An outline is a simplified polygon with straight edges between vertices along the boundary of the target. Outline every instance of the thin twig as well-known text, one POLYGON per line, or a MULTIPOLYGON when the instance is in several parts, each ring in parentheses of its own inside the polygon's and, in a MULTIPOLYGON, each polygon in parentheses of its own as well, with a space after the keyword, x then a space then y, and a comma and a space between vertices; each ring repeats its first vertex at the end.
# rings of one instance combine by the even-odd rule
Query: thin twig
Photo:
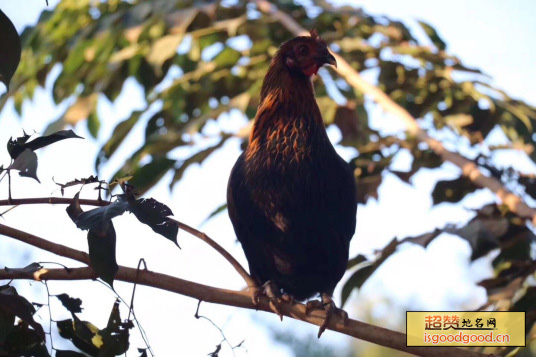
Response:
MULTIPOLYGON (((377 87, 364 80, 356 70, 342 57, 336 53, 332 53, 336 59, 337 65, 335 71, 353 87, 371 98, 382 107, 385 111, 395 115, 404 122, 410 135, 427 144, 444 161, 449 161, 461 169, 463 175, 468 178, 476 185, 483 188, 487 188, 494 192, 501 202, 506 205, 512 212, 536 225, 536 210, 527 205, 520 197, 507 190, 501 182, 495 178, 484 175, 472 161, 457 153, 447 150, 441 142, 431 137, 423 130, 419 126, 415 118, 406 110, 395 102, 384 92, 377 87)), ((262 12, 271 16, 296 36, 309 34, 306 30, 302 27, 289 15, 280 11, 276 7, 266 0, 252 0, 262 12)))
POLYGON ((195 236, 203 241, 209 245, 224 257, 242 277, 250 289, 251 288, 256 287, 256 283, 253 278, 252 278, 235 258, 216 242, 207 235, 188 225, 178 221, 172 220, 178 224, 179 228, 195 236))
POLYGON ((53 321, 51 308, 50 303, 50 293, 47 281, 42 282, 44 283, 47 293, 47 302, 49 317, 49 332, 51 351, 49 352, 51 352, 55 350, 53 342, 52 333, 52 323, 53 321))
MULTIPOLYGON (((18 199, 4 200, 0 200, 0 206, 15 205, 43 204, 70 204, 73 202, 73 198, 58 197, 41 197, 37 198, 28 198, 18 199)), ((109 202, 100 200, 80 199, 79 200, 80 205, 97 206, 105 206, 110 204, 109 202)))
POLYGON ((197 319, 204 319, 206 320, 214 326, 220 333, 223 339, 220 343, 220 347, 221 346, 221 342, 226 342, 231 349, 233 356, 235 356, 234 348, 230 342, 226 337, 222 329, 218 326, 209 318, 205 316, 201 315, 199 315, 199 311, 202 301, 203 300, 199 300, 198 303, 196 311, 194 317, 197 319))
MULTIPOLYGON (((250 288, 255 287, 256 283, 238 261, 221 246, 206 234, 186 224, 174 219, 170 219, 177 224, 179 228, 202 240, 214 249, 225 258, 243 279, 250 288)), ((40 198, 32 198, 5 200, 0 200, 0 206, 11 205, 46 204, 71 204, 75 200, 71 198, 55 197, 42 197, 40 198)), ((98 200, 79 199, 81 205, 102 206, 110 205, 110 202, 98 200)), ((8 227, 0 225, 0 233, 2 233, 2 227, 8 227)))

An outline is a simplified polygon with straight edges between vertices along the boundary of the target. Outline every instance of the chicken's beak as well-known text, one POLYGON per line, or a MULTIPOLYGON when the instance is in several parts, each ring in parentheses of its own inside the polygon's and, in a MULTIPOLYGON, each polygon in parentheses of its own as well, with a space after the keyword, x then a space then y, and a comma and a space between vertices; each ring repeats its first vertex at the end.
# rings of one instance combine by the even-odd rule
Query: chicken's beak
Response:
POLYGON ((325 59, 325 63, 332 65, 336 68, 337 68, 337 63, 335 57, 330 53, 329 52, 325 59))

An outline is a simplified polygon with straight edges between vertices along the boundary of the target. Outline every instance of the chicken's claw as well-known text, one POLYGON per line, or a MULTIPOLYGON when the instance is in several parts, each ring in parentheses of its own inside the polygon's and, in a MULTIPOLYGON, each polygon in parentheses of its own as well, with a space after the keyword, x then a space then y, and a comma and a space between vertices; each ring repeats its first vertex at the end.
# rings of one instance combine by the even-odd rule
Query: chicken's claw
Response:
POLYGON ((257 310, 262 294, 268 298, 270 307, 280 318, 282 321, 283 315, 281 311, 281 307, 283 303, 288 303, 292 305, 295 302, 294 297, 288 294, 281 294, 275 283, 268 281, 261 286, 251 288, 252 294, 251 296, 252 302, 257 310))
POLYGON ((316 309, 322 309, 326 312, 326 316, 322 324, 319 329, 318 338, 320 338, 323 333, 326 329, 331 318, 335 315, 339 317, 342 321, 343 325, 345 326, 348 320, 348 314, 343 310, 337 307, 336 306, 332 298, 329 294, 323 293, 321 295, 321 300, 313 300, 306 303, 305 309, 305 313, 309 314, 311 310, 316 309))
POLYGON ((274 283, 270 281, 267 281, 263 286, 263 292, 269 300, 270 302, 270 306, 275 313, 279 316, 282 321, 283 319, 283 315, 281 312, 281 303, 282 303, 280 295, 278 290, 274 283))

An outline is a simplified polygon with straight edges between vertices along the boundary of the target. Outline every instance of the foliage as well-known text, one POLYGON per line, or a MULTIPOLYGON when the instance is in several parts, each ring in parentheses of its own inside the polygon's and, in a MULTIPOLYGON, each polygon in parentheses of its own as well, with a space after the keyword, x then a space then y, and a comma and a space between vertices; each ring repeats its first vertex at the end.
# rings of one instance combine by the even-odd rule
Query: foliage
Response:
MULTIPOLYGON (((145 124, 145 141, 133 151, 114 177, 134 176, 133 183, 143 194, 170 170, 174 172, 170 187, 176 184, 190 165, 202 162, 232 137, 246 138, 247 128, 239 132, 228 132, 218 119, 224 113, 242 113, 252 120, 258 103, 260 86, 270 60, 278 45, 294 36, 273 17, 262 12, 253 1, 214 2, 210 3, 178 0, 128 1, 63 0, 55 9, 43 11, 38 23, 21 34, 22 51, 19 68, 10 81, 17 62, 20 45, 9 20, 0 11, 0 30, 5 29, 8 35, 0 40, 0 56, 8 54, 0 69, 0 80, 10 87, 0 99, 0 110, 11 97, 19 114, 25 100, 32 98, 35 89, 51 79, 55 103, 69 101, 73 103, 49 128, 45 134, 85 121, 92 135, 99 136, 98 103, 105 100, 113 102, 120 94, 127 79, 134 79, 143 89, 146 101, 144 109, 136 111, 116 125, 113 135, 103 144, 95 163, 97 170, 113 156, 137 123, 145 124), (179 158, 172 151, 182 147, 193 148, 191 157, 179 158), (208 122, 216 123, 219 134, 208 134, 205 128, 208 122), (59 76, 49 79, 52 68, 59 68, 59 76)), ((335 8, 320 0, 314 6, 316 12, 287 0, 272 2, 306 28, 315 28, 352 67, 362 73, 375 73, 377 86, 412 115, 430 128, 430 133, 448 133, 465 142, 478 154, 472 161, 524 197, 534 196, 535 178, 508 168, 496 168, 493 162, 494 151, 520 147, 535 162, 533 127, 536 123, 536 109, 490 85, 487 77, 477 69, 468 67, 446 51, 446 44, 430 24, 419 22, 424 38, 414 35, 418 29, 389 18, 370 16, 360 9, 349 7, 335 8), (485 140, 493 129, 501 130, 512 143, 507 147, 490 147, 485 140)), ((501 206, 487 205, 476 211, 475 217, 462 228, 453 224, 419 236, 393 240, 371 262, 361 255, 350 261, 351 276, 343 287, 343 301, 357 288, 404 242, 425 245, 444 232, 458 235, 468 241, 473 249, 472 260, 493 250, 500 251, 493 263, 497 276, 481 283, 488 291, 490 308, 527 311, 527 332, 534 328, 536 296, 528 281, 536 269, 536 264, 530 252, 535 236, 525 221, 501 206)), ((440 157, 409 134, 388 135, 369 127, 370 103, 343 78, 326 71, 313 82, 326 125, 335 125, 342 133, 341 145, 354 148, 358 154, 350 162, 355 170, 360 203, 376 197, 383 178, 389 171, 410 184, 412 175, 422 169, 434 169, 442 164, 440 157), (413 159, 410 172, 391 170, 393 158, 402 151, 410 153, 413 159)), ((459 202, 478 188, 462 175, 454 180, 437 182, 432 194, 434 204, 459 202)), ((27 142, 26 134, 11 165, 4 170, 16 169, 25 175, 36 178, 35 140, 27 142)), ((80 223, 81 211, 73 218, 80 228, 89 229, 88 241, 97 234, 112 237, 111 215, 106 217, 107 228, 98 230, 80 223)), ((115 208, 137 212, 131 201, 119 198, 115 203, 94 213, 101 218, 115 208)), ((153 228, 169 215, 139 219, 153 228)))

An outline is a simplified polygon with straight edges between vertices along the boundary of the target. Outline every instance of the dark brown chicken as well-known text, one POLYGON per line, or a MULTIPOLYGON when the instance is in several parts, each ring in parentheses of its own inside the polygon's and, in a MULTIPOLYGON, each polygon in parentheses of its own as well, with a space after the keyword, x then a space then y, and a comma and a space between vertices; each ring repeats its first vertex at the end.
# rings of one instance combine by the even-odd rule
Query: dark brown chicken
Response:
POLYGON ((261 92, 261 98, 247 149, 238 159, 230 175, 227 195, 229 214, 238 239, 241 243, 248 261, 251 275, 262 285, 268 287, 267 295, 272 299, 282 291, 298 300, 305 300, 320 292, 325 310, 335 310, 331 297, 336 285, 343 276, 348 262, 349 244, 355 230, 357 201, 355 180, 349 165, 337 154, 328 138, 320 111, 315 99, 311 78, 323 64, 337 65, 334 58, 329 52, 326 44, 313 29, 310 37, 297 37, 282 44, 273 59, 264 80, 261 92))

